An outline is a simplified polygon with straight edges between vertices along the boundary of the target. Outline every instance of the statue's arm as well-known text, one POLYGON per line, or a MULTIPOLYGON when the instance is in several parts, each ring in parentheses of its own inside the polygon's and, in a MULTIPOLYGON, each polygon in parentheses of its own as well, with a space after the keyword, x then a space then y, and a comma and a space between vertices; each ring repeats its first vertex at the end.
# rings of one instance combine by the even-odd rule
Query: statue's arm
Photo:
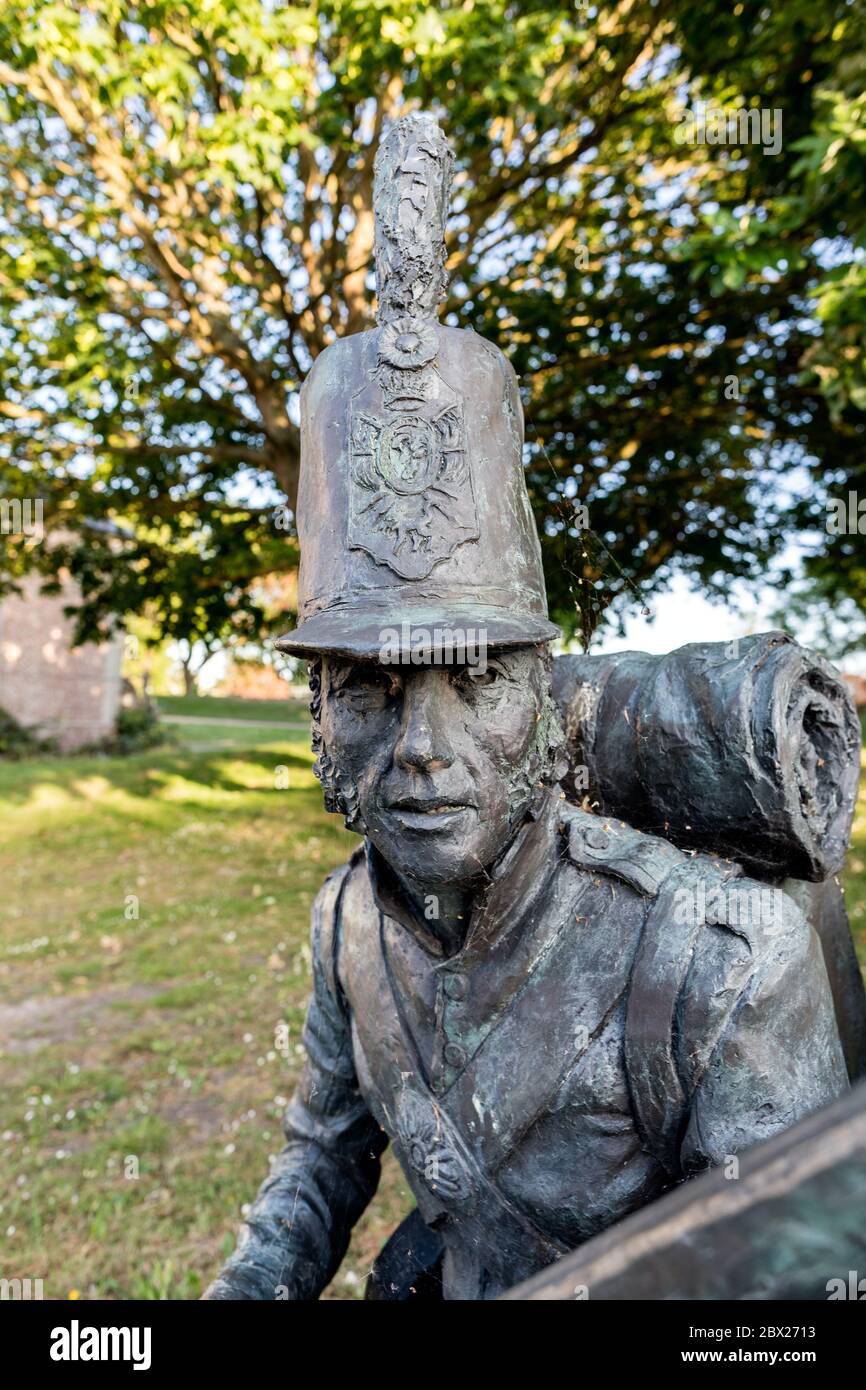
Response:
MULTIPOLYGON (((690 1116, 680 1154, 683 1171, 689 1173, 722 1163, 754 1144, 784 1130, 804 1116, 829 1103, 847 1089, 848 1079, 820 942, 816 934, 790 899, 785 898, 782 919, 755 943, 755 967, 744 987, 737 993, 725 1025, 693 1097, 690 1116)), ((717 979, 714 988, 724 987, 717 979)))
POLYGON ((314 989, 303 1034, 308 1059, 284 1120, 286 1143, 245 1218, 236 1250, 205 1294, 206 1299, 268 1300, 278 1298, 314 1300, 333 1277, 345 1253, 352 1228, 374 1195, 379 1179, 379 1158, 388 1141, 359 1094, 352 1053, 349 1022, 344 1008, 336 997, 326 967, 334 930, 335 876, 325 884, 314 905, 312 940, 314 989))

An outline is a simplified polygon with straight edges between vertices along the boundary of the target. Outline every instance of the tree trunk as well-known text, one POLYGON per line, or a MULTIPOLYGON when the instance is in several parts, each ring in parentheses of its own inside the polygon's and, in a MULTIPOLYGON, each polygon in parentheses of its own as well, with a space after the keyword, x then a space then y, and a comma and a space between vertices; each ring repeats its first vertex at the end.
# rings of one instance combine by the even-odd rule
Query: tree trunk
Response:
POLYGON ((184 685, 184 690, 186 697, 198 695, 196 680, 196 675, 192 671, 187 663, 183 661, 182 666, 184 685))

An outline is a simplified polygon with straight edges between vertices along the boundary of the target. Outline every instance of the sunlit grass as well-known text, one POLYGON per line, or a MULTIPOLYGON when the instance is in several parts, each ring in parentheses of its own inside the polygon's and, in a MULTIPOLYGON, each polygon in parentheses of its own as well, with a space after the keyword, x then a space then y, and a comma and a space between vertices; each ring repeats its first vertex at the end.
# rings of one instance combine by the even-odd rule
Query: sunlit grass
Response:
MULTIPOLYGON (((0 1059, 0 1165, 9 1176, 0 1195, 2 1277, 43 1277, 46 1297, 195 1297, 230 1247, 242 1203, 251 1199, 281 1141, 279 1120, 300 1066, 300 1034, 309 987, 309 908, 325 873, 348 855, 355 842, 323 808, 305 735, 281 738, 265 728, 263 736, 221 749, 182 746, 122 760, 74 759, 0 767, 0 984, 2 1033, 12 1039, 0 1059), (283 1021, 291 1030, 287 1054, 275 1047, 275 1028, 283 1021), (278 791, 277 767, 289 769, 289 788, 278 791)), ((380 1195, 359 1229, 331 1297, 357 1297, 375 1251, 410 1204, 401 1175, 390 1161, 380 1195)))

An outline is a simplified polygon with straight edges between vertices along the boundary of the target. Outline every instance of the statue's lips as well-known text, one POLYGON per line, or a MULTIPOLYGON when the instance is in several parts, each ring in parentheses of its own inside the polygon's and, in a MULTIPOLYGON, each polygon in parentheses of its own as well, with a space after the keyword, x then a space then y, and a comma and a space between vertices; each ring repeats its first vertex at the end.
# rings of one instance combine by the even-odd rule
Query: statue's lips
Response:
POLYGON ((407 796, 389 804, 388 811, 408 829, 429 830, 445 828, 464 814, 476 808, 469 804, 444 798, 435 798, 425 799, 407 796))

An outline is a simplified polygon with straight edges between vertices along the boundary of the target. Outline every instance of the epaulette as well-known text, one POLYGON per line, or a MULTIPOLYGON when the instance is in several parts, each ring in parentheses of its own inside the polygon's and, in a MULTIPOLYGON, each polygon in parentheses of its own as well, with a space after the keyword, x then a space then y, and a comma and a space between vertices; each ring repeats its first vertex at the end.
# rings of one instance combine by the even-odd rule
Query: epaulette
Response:
POLYGON ((670 872, 690 857, 667 841, 632 828, 617 820, 585 812, 573 805, 562 803, 561 820, 568 837, 568 854, 573 863, 584 869, 596 869, 613 875, 645 894, 655 896, 670 872))

